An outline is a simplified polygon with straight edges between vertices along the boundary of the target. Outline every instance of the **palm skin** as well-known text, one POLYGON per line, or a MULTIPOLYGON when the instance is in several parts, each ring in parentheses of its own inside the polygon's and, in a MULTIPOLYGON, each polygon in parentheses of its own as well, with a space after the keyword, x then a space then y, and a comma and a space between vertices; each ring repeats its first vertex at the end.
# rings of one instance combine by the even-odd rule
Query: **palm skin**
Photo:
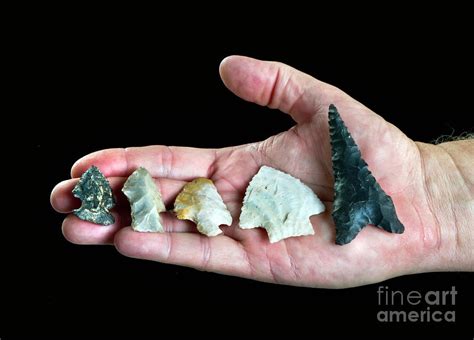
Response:
POLYGON ((250 278, 263 281, 304 286, 341 288, 376 282, 395 276, 430 269, 426 256, 438 243, 438 231, 430 212, 424 182, 421 155, 416 144, 395 127, 341 91, 283 64, 234 56, 223 60, 220 70, 224 82, 229 89, 244 99, 289 113, 297 124, 289 130, 258 143, 216 150, 155 146, 139 148, 103 150, 84 157, 75 164, 72 170, 72 179, 61 183, 53 190, 51 201, 54 208, 61 212, 69 212, 78 205, 70 193, 79 176, 92 164, 98 166, 109 179, 117 196, 121 195, 119 189, 128 175, 139 166, 145 166, 154 177, 168 206, 172 202, 185 182, 197 177, 207 177, 212 179, 232 214, 235 223, 229 227, 222 227, 224 235, 211 238, 198 234, 191 223, 177 220, 169 214, 164 220, 169 232, 162 234, 133 232, 130 227, 126 201, 119 202, 115 224, 109 227, 102 227, 81 220, 70 214, 63 223, 63 233, 70 242, 82 244, 101 244, 114 243, 119 252, 127 256, 193 267, 202 270, 250 278), (393 200, 400 220, 405 226, 405 233, 401 235, 391 234, 372 226, 365 227, 353 242, 344 246, 335 245, 335 227, 330 214, 333 200, 333 181, 327 117, 329 103, 335 104, 375 177, 393 200), (270 245, 264 229, 243 230, 237 227, 242 200, 249 181, 262 165, 274 167, 299 178, 316 192, 327 208, 325 213, 311 217, 315 236, 294 237, 270 245))

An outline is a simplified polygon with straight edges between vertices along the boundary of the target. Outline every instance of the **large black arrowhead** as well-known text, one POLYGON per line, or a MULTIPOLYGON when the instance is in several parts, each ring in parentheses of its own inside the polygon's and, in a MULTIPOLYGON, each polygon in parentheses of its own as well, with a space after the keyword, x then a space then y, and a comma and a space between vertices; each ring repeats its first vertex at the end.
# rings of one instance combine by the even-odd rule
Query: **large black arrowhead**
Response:
POLYGON ((404 227, 397 217, 392 199, 385 193, 371 173, 366 162, 362 158, 359 148, 348 131, 335 106, 331 104, 329 108, 329 124, 330 140, 332 148, 332 159, 335 182, 334 188, 335 194, 332 216, 336 226, 336 244, 342 245, 351 242, 357 235, 362 228, 370 223, 392 233, 404 233, 404 227))

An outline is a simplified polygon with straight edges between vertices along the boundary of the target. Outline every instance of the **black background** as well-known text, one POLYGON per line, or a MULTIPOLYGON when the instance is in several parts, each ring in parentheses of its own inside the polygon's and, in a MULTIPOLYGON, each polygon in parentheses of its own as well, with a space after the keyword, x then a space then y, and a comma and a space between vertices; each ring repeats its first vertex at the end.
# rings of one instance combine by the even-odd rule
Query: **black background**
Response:
POLYGON ((441 334, 474 336, 471 325, 474 277, 472 273, 433 273, 396 278, 383 283, 395 290, 448 290, 455 285, 458 291, 456 323, 383 324, 377 321, 377 284, 345 290, 309 289, 274 285, 122 257, 111 246, 80 246, 69 244, 61 235, 62 216, 54 212, 49 204, 49 193, 56 183, 69 177, 70 166, 82 155, 104 148, 158 144, 221 147, 261 140, 293 126, 291 118, 279 112, 244 102, 229 92, 219 80, 218 65, 226 55, 237 54, 284 62, 341 88, 397 126, 413 139, 428 142, 443 134, 457 134, 473 128, 472 87, 474 54, 470 50, 472 24, 449 12, 432 17, 426 12, 424 23, 406 13, 387 23, 385 15, 370 21, 354 18, 341 33, 334 23, 316 23, 322 15, 291 24, 278 17, 250 28, 245 17, 209 23, 203 18, 190 21, 174 16, 170 23, 163 23, 170 13, 162 12, 153 19, 103 12, 76 17, 68 14, 40 19, 23 31, 14 51, 16 78, 11 88, 19 90, 14 113, 18 124, 3 127, 14 129, 18 137, 6 143, 7 173, 15 168, 28 180, 28 191, 13 190, 14 196, 32 203, 7 221, 5 228, 9 235, 2 239, 6 272, 2 283, 0 336, 31 335, 77 334, 90 338, 101 335, 147 334, 156 335, 210 334, 251 336, 256 333, 277 335, 287 331, 293 336, 315 338, 319 335, 362 335, 441 334), (81 125, 86 119, 95 121, 93 127, 81 125), (226 331, 217 331, 216 324, 226 331))

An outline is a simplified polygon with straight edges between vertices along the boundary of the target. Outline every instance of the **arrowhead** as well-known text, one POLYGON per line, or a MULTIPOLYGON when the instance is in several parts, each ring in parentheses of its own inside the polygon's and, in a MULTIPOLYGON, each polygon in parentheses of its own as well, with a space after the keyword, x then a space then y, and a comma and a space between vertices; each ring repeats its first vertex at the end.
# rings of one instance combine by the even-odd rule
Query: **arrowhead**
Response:
POLYGON ((140 167, 130 175, 124 184, 122 191, 130 202, 132 221, 132 226, 133 230, 141 232, 164 232, 160 213, 166 210, 165 206, 162 199, 161 194, 153 179, 149 173, 145 168, 140 167))
POLYGON ((261 226, 268 232, 270 243, 277 242, 288 237, 310 235, 314 235, 314 230, 310 220, 310 216, 321 213, 326 210, 324 205, 313 191, 308 186, 298 179, 288 174, 273 168, 266 166, 262 166, 258 172, 252 179, 246 191, 241 212, 239 224, 241 229, 249 229, 261 226))
POLYGON ((329 127, 332 156, 333 170, 335 181, 334 187, 335 195, 332 215, 336 226, 336 244, 342 245, 351 242, 357 235, 362 228, 369 224, 377 226, 391 233, 403 233, 404 227, 397 217, 392 199, 385 193, 371 173, 366 162, 362 158, 359 148, 348 131, 335 106, 332 103, 329 107, 329 127))
POLYGON ((174 209, 178 219, 190 220, 196 223, 199 232, 207 236, 215 236, 221 234, 222 230, 218 227, 221 225, 232 225, 232 217, 212 180, 205 178, 198 178, 186 184, 175 200, 174 209))
POLYGON ((109 210, 114 207, 115 202, 110 184, 97 167, 92 166, 85 172, 84 172, 79 181, 74 188, 72 192, 75 197, 81 199, 82 203, 80 208, 74 210, 74 214, 80 218, 80 219, 103 225, 108 225, 112 224, 116 221, 109 210))

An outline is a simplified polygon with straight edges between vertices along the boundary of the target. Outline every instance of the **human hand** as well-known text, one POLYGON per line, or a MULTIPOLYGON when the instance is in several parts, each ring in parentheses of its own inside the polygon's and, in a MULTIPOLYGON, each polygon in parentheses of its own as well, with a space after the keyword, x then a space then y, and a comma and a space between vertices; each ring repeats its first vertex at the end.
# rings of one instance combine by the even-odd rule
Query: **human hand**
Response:
POLYGON ((117 221, 111 226, 103 227, 79 219, 70 213, 63 222, 63 233, 69 241, 79 244, 114 244, 123 255, 270 282, 304 286, 341 288, 377 282, 395 276, 418 272, 438 270, 472 269, 472 251, 468 260, 461 260, 466 250, 458 245, 460 216, 453 213, 449 216, 450 203, 442 210, 436 211, 448 189, 436 183, 436 178, 427 178, 436 165, 433 160, 440 151, 438 147, 415 143, 394 126, 340 90, 281 63, 261 61, 244 57, 235 56, 224 59, 220 68, 221 77, 228 88, 243 99, 289 113, 297 123, 293 128, 261 142, 221 149, 201 149, 160 146, 104 150, 93 153, 77 161, 72 168, 72 179, 58 184, 51 194, 51 204, 58 212, 69 213, 79 204, 70 193, 81 174, 92 165, 98 166, 110 182, 119 202, 113 213, 117 221), (373 174, 387 194, 392 197, 399 219, 405 226, 405 233, 400 235, 388 233, 378 228, 365 227, 353 242, 343 246, 335 245, 335 227, 330 214, 333 200, 333 182, 327 111, 330 103, 335 104, 373 174), (126 179, 139 165, 147 168, 159 187, 166 204, 170 204, 186 182, 197 177, 211 178, 232 214, 235 223, 229 227, 222 227, 223 235, 209 238, 198 233, 193 223, 178 220, 168 213, 162 215, 167 233, 138 233, 131 230, 128 204, 119 190, 126 179), (237 227, 241 205, 247 184, 262 165, 271 166, 299 178, 313 189, 328 208, 325 213, 311 217, 315 232, 314 236, 292 237, 271 245, 264 229, 243 230, 237 227))

